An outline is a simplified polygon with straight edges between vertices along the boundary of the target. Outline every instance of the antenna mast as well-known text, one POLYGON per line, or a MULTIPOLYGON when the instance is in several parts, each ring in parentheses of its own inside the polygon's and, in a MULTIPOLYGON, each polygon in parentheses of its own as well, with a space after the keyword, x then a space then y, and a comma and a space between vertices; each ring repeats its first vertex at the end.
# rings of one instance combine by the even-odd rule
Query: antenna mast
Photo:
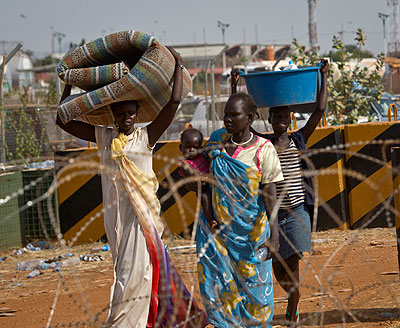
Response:
POLYGON ((319 49, 318 41, 317 28, 316 16, 317 4, 317 0, 308 0, 308 4, 309 22, 308 24, 309 36, 310 49, 317 53, 318 53, 319 49))
POLYGON ((389 16, 388 33, 388 53, 394 55, 395 55, 400 51, 399 32, 399 14, 398 16, 399 9, 398 4, 398 0, 387 0, 388 12, 389 16))

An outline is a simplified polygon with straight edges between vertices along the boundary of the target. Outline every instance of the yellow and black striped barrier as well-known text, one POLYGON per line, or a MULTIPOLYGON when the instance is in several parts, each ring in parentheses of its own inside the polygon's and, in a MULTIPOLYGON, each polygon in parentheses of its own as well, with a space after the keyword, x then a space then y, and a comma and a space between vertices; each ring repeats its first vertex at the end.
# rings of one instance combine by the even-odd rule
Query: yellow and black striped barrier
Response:
POLYGON ((395 146, 392 150, 392 162, 393 184, 393 190, 395 209, 395 217, 396 227, 397 243, 398 259, 399 271, 400 273, 400 148, 395 146))
MULTIPOLYGON (((309 158, 317 171, 313 181, 317 188, 318 208, 317 229, 346 228, 348 223, 353 227, 358 227, 372 218, 371 226, 386 226, 389 217, 388 210, 382 208, 385 202, 391 200, 393 204, 390 152, 390 146, 384 146, 378 141, 400 138, 400 123, 391 123, 373 123, 340 127, 327 127, 317 128, 311 136, 307 144, 309 158), (346 148, 339 146, 346 141, 346 148)), ((85 242, 98 239, 104 235, 103 217, 101 213, 102 206, 101 181, 99 174, 92 174, 77 175, 65 180, 58 188, 59 209, 61 230, 66 240, 71 240, 78 234, 77 242, 85 242), (83 229, 96 214, 97 217, 87 228, 83 229)), ((177 181, 181 180, 177 168, 177 161, 181 156, 179 141, 158 142, 154 151, 153 166, 160 184, 158 195, 161 202, 162 215, 170 232, 180 234, 193 223, 197 204, 195 193, 189 192, 182 186, 171 193, 171 187, 177 181)), ((58 156, 74 157, 76 161, 89 155, 97 162, 96 149, 59 152, 58 156)), ((77 169, 71 167, 71 171, 65 170, 58 180, 63 179, 77 169)))
POLYGON ((341 127, 321 127, 316 129, 310 137, 306 145, 308 150, 308 157, 317 173, 313 177, 314 188, 316 192, 315 196, 318 200, 317 230, 336 228, 346 229, 348 226, 348 212, 345 177, 343 175, 344 161, 343 151, 339 147, 343 142, 341 127))
MULTIPOLYGON (((101 176, 96 174, 97 168, 92 169, 91 173, 81 174, 77 171, 85 170, 88 162, 93 161, 98 164, 97 148, 83 149, 62 151, 56 152, 56 164, 58 169, 65 168, 56 178, 60 184, 57 189, 59 209, 60 227, 66 241, 70 241, 74 239, 76 243, 95 241, 105 235, 104 224, 101 182, 101 176), (68 164, 70 157, 74 159, 73 165, 68 164), (85 164, 79 166, 80 161, 85 164)), ((177 169, 177 160, 182 156, 179 147, 179 141, 168 141, 157 143, 154 151, 153 168, 156 173, 160 186, 157 194, 161 202, 161 208, 162 216, 166 223, 168 231, 179 235, 188 227, 193 224, 197 198, 193 192, 189 192, 182 186, 178 188, 175 194, 170 192, 172 184, 181 179, 177 169), (178 207, 176 199, 180 199, 178 207)))
MULTIPOLYGON (((103 221, 102 208, 101 181, 100 176, 94 173, 88 174, 75 174, 77 169, 76 163, 80 160, 86 161, 90 158, 98 163, 97 149, 62 151, 56 154, 66 158, 74 157, 75 166, 68 170, 64 170, 63 174, 58 176, 58 180, 65 180, 58 189, 59 210, 61 231, 68 242, 78 235, 76 242, 80 243, 97 240, 105 234, 103 221), (81 231, 95 215, 96 217, 85 229, 81 231), (68 175, 72 175, 69 179, 65 179, 68 175)), ((188 192, 184 186, 178 187, 175 194, 170 192, 173 184, 181 179, 177 167, 177 160, 182 157, 179 147, 179 141, 166 141, 157 143, 154 150, 153 163, 153 168, 156 173, 160 185, 157 195, 161 202, 161 213, 169 231, 176 234, 181 234, 194 223, 197 200, 194 192, 188 192)), ((340 226, 344 226, 347 218, 344 186, 341 173, 342 159, 340 154, 331 153, 312 154, 311 159, 314 163, 318 171, 326 168, 335 169, 335 173, 321 174, 315 178, 319 186, 318 196, 319 202, 319 211, 317 229, 325 229, 340 226), (335 220, 330 218, 334 217, 340 218, 335 220)), ((331 127, 329 128, 318 128, 311 137, 307 146, 314 151, 329 146, 336 145, 341 142, 340 129, 331 127)))
MULTIPOLYGON (((343 173, 344 162, 342 152, 340 150, 331 150, 331 148, 342 144, 342 138, 341 127, 319 127, 314 130, 306 145, 308 151, 303 154, 307 159, 312 171, 314 171, 313 180, 315 195, 318 201, 318 213, 316 225, 316 230, 324 230, 332 228, 340 228, 347 229, 348 213, 345 181, 343 173), (328 146, 328 151, 325 150, 328 146)), ((270 138, 271 134, 266 134, 265 137, 270 138)))
POLYGON ((157 195, 161 203, 161 208, 162 218, 167 225, 167 229, 172 233, 177 234, 183 233, 194 221, 197 198, 194 192, 188 192, 184 186, 180 186, 177 190, 175 194, 170 192, 174 183, 182 179, 178 171, 177 162, 182 156, 181 152, 179 148, 180 141, 163 141, 156 144, 153 157, 153 169, 157 176, 159 183, 159 187, 157 195), (179 199, 179 205, 175 200, 179 199))
POLYGON ((88 167, 87 162, 93 162, 99 165, 99 159, 97 155, 97 148, 90 149, 83 149, 60 151, 56 152, 56 167, 58 171, 63 170, 57 174, 57 183, 59 184, 57 189, 59 217, 60 219, 60 229, 64 239, 69 242, 75 237, 77 243, 96 241, 105 234, 102 207, 101 177, 93 172, 81 173, 88 167), (95 215, 96 219, 91 222, 86 229, 84 228, 95 215), (74 159, 74 165, 68 165, 70 159, 74 159), (83 165, 78 165, 80 161, 83 165))
POLYGON ((393 189, 390 148, 396 145, 396 138, 399 145, 400 143, 400 123, 384 122, 378 123, 369 123, 348 125, 344 126, 344 139, 346 142, 346 168, 349 170, 347 174, 346 184, 348 189, 348 199, 350 219, 350 224, 352 228, 366 227, 379 227, 393 225, 393 215, 385 204, 389 203, 393 205, 393 199, 392 195, 393 189))

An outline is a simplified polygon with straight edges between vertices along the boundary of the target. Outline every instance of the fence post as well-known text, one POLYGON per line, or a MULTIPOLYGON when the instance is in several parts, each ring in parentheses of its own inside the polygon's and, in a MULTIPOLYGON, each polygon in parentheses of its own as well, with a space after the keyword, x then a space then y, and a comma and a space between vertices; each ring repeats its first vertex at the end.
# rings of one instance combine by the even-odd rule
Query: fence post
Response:
POLYGON ((393 191, 395 206, 395 219, 396 225, 397 245, 398 257, 399 273, 400 271, 400 147, 392 147, 392 161, 393 183, 393 191))
POLYGON ((4 162, 6 161, 5 152, 5 117, 3 107, 3 84, 4 74, 6 62, 6 57, 4 54, 3 57, 0 74, 0 123, 1 143, 0 162, 4 162))

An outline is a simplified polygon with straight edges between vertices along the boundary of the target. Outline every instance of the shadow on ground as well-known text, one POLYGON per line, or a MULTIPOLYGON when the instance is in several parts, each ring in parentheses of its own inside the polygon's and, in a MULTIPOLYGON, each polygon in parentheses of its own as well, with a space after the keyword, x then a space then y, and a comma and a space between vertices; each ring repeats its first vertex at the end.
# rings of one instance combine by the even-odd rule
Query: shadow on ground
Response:
MULTIPOLYGON (((334 324, 353 323, 358 322, 362 323, 373 322, 384 322, 389 321, 400 322, 400 308, 371 308, 369 309, 349 309, 346 311, 335 310, 311 313, 312 312, 304 313, 300 313, 300 319, 299 326, 306 325, 304 326, 313 325, 319 326, 322 325, 334 324)), ((273 324, 287 325, 287 322, 284 315, 276 315, 273 320, 273 324)))

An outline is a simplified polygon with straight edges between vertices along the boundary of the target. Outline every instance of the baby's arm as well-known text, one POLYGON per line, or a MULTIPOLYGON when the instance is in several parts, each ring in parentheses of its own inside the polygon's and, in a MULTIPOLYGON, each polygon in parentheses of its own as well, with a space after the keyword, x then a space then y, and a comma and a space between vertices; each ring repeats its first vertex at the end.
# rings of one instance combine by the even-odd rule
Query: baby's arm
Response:
MULTIPOLYGON (((186 163, 182 163, 181 161, 181 167, 180 165, 179 170, 183 178, 187 178, 192 177, 194 176, 193 171, 186 163)), ((193 178, 190 182, 186 182, 185 184, 185 188, 189 191, 192 191, 197 192, 198 188, 198 184, 193 178)))
POLYGON ((202 186, 202 191, 200 197, 201 201, 201 205, 205 216, 209 224, 210 228, 214 229, 217 225, 216 219, 215 221, 212 206, 211 191, 208 185, 208 184, 202 186))
MULTIPOLYGON (((202 183, 200 194, 196 196, 200 197, 201 205, 205 216, 211 228, 215 228, 217 226, 217 222, 214 220, 214 216, 212 208, 211 191, 208 184, 202 183)), ((184 166, 186 166, 184 163, 179 169, 181 174, 185 178, 194 177, 194 170, 184 166)), ((192 181, 185 184, 185 188, 189 191, 193 191, 197 194, 198 190, 198 181, 192 181)))

